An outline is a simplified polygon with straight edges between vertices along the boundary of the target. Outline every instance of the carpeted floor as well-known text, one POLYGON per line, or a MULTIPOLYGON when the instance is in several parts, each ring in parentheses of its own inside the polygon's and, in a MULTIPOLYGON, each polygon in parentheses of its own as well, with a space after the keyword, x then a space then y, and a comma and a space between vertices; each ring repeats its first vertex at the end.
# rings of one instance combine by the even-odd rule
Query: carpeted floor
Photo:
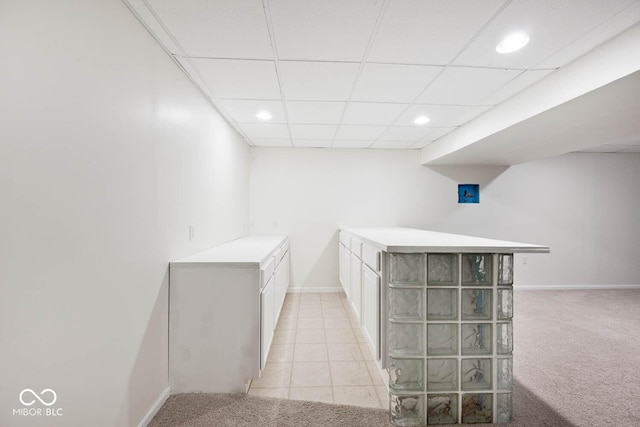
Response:
MULTIPOLYGON (((540 291, 528 291, 516 290, 515 296, 514 341, 514 388, 513 392, 514 418, 512 426, 573 426, 582 427, 621 426, 640 426, 640 330, 640 290, 540 291)), ((151 427, 214 426, 353 426, 372 427, 389 425, 387 411, 350 406, 288 400, 242 395, 210 394, 184 394, 171 396, 150 424, 151 427)))

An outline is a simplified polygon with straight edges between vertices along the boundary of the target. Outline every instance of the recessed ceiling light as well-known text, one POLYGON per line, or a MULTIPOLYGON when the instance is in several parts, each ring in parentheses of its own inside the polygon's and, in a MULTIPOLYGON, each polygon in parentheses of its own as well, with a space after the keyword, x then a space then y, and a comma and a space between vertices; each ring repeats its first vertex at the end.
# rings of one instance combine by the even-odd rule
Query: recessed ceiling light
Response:
POLYGON ((269 120, 272 118, 272 114, 267 111, 262 111, 258 113, 257 112, 256 117, 259 119, 264 121, 269 120))
POLYGON ((503 54, 510 53, 518 50, 524 47, 529 41, 529 36, 524 33, 513 33, 503 39, 496 47, 496 51, 503 54))
POLYGON ((420 125, 428 123, 430 120, 430 118, 424 115, 419 115, 421 116, 416 117, 414 121, 414 123, 420 125))

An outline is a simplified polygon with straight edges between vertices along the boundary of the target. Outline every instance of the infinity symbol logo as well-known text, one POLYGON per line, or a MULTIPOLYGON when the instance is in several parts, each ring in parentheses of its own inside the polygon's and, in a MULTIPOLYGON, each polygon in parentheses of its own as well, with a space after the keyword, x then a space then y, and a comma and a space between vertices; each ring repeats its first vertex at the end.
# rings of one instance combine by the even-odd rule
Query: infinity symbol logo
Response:
POLYGON ((50 389, 44 389, 39 395, 31 389, 27 389, 22 390, 19 396, 19 399, 22 404, 26 406, 31 406, 36 402, 35 398, 36 399, 46 406, 50 406, 54 404, 57 400, 57 396, 54 390, 50 389), (41 398, 46 392, 52 394, 53 398, 51 402, 47 402, 41 398), (35 399, 33 399, 30 401, 26 401, 23 399, 23 395, 28 392, 31 393, 35 399))

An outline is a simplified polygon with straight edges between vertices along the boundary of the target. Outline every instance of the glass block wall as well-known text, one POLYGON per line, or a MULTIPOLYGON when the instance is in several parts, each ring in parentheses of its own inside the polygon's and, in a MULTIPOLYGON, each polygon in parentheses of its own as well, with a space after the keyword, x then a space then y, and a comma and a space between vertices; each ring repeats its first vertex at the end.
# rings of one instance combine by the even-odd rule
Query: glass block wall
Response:
POLYGON ((412 254, 391 253, 389 257, 388 319, 390 415, 393 426, 419 426, 458 423, 503 423, 512 421, 512 374, 513 254, 444 253, 412 254))

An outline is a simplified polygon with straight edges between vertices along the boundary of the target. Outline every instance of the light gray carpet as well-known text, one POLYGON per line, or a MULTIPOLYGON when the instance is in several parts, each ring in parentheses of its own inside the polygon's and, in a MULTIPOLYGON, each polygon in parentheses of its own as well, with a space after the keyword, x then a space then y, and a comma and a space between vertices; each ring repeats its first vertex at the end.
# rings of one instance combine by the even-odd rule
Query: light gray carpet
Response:
MULTIPOLYGON (((640 290, 582 291, 518 291, 515 296, 514 341, 514 388, 513 392, 514 418, 512 426, 573 426, 583 427, 621 426, 640 426, 640 290)), ((150 424, 151 427, 222 426, 352 426, 372 427, 389 425, 387 411, 321 403, 304 402, 242 395, 208 394, 184 394, 171 396, 150 424)))

